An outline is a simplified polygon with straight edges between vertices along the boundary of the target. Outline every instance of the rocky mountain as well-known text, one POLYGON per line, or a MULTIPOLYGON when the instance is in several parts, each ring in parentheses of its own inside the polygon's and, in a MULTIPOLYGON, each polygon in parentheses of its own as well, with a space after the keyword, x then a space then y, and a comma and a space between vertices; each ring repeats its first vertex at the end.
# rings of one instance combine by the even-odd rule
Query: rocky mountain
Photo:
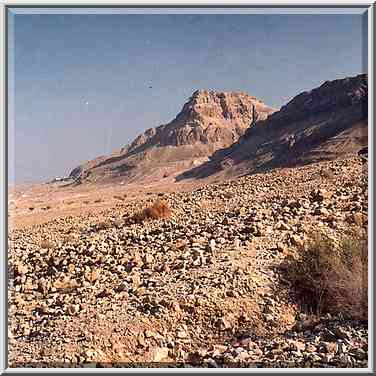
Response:
POLYGON ((295 97, 278 111, 270 115, 267 119, 258 122, 245 133, 238 141, 228 148, 217 151, 208 162, 178 176, 177 180, 192 178, 214 177, 216 178, 236 176, 268 170, 277 167, 293 167, 323 160, 330 160, 355 154, 367 144, 367 119, 368 87, 366 73, 354 77, 325 82, 321 86, 310 91, 301 93, 295 97))
POLYGON ((116 153, 90 161, 76 168, 71 172, 70 177, 80 182, 85 181, 100 182, 119 179, 128 182, 144 180, 159 180, 191 168, 204 162, 214 152, 219 149, 228 147, 238 140, 246 131, 252 122, 264 120, 275 110, 254 97, 242 92, 218 92, 203 90, 197 90, 189 99, 175 119, 169 123, 158 127, 149 129, 135 139, 132 143, 116 153))

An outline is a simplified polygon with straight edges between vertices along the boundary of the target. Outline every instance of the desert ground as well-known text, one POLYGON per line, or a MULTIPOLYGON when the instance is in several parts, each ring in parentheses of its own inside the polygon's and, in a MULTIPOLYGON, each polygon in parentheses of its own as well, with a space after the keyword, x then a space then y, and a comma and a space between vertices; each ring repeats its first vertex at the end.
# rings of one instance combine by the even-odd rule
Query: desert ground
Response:
POLYGON ((146 185, 137 183, 124 185, 120 183, 111 184, 88 184, 76 186, 66 182, 21 185, 10 188, 8 194, 9 198, 8 202, 9 212, 8 218, 9 224, 12 229, 21 228, 28 225, 41 224, 53 219, 70 215, 91 214, 100 215, 101 210, 116 206, 122 202, 129 202, 136 201, 147 198, 159 193, 167 193, 181 191, 189 191, 200 185, 198 182, 185 183, 173 183, 174 176, 159 182, 150 183, 146 185))
MULTIPOLYGON (((360 156, 292 168, 282 168, 222 182, 200 180, 177 183, 170 181, 146 185, 102 185, 84 184, 74 187, 59 183, 17 187, 9 191, 9 367, 309 367, 368 367, 367 319, 350 308, 339 313, 314 312, 304 308, 288 275, 288 261, 313 233, 322 232, 335 241, 351 231, 359 232, 367 229, 368 191, 366 162, 360 156), (171 211, 171 217, 133 222, 129 219, 157 201, 163 199, 171 211)), ((362 292, 368 290, 365 276, 362 292)))

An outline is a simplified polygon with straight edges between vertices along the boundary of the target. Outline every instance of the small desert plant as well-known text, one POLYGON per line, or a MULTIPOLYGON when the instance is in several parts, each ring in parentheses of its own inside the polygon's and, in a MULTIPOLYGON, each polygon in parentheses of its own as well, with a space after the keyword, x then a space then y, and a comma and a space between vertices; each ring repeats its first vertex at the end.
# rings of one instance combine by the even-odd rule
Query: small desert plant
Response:
POLYGON ((126 195, 120 196, 122 195, 114 195, 113 198, 118 200, 123 201, 125 200, 127 196, 126 195))
POLYGON ((29 207, 29 210, 32 211, 34 210, 34 207, 29 207))
POLYGON ((367 289, 368 273, 368 259, 367 236, 365 231, 344 235, 338 243, 323 233, 311 235, 310 239, 299 248, 296 257, 290 256, 286 263, 288 279, 292 282, 293 287, 302 306, 311 312, 319 314, 327 312, 332 313, 342 313, 353 318, 366 319, 368 307, 368 293, 367 289))
POLYGON ((43 249, 49 249, 53 248, 53 244, 48 240, 42 240, 40 243, 40 247, 43 249))
POLYGON ((114 226, 118 228, 122 228, 123 227, 125 223, 123 219, 116 219, 113 223, 114 226))
POLYGON ((322 177, 326 178, 326 179, 330 180, 334 179, 335 176, 333 170, 329 168, 325 168, 327 169, 322 169, 321 172, 322 177))
POLYGON ((135 220, 138 222, 141 222, 145 220, 151 220, 155 219, 168 218, 170 217, 172 213, 170 208, 168 204, 165 200, 157 199, 153 204, 153 205, 144 209, 140 212, 135 214, 133 218, 135 220))
POLYGON ((62 242, 65 245, 69 244, 73 244, 75 243, 77 239, 76 238, 73 234, 68 234, 63 237, 62 242))
POLYGON ((103 200, 101 198, 99 198, 95 200, 94 199, 94 203, 101 203, 103 200))
POLYGON ((101 222, 97 224, 96 228, 99 230, 105 229, 109 229, 114 226, 113 225, 111 221, 110 220, 106 220, 106 221, 101 222))
POLYGON ((88 200, 84 200, 83 203, 87 205, 88 204, 91 202, 88 200))

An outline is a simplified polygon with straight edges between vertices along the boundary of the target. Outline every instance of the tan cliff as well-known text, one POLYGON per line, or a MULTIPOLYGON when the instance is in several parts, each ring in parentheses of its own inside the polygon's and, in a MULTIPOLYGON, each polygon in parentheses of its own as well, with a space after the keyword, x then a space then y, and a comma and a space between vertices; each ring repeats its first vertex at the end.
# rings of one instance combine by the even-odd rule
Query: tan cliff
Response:
POLYGON ((139 136, 130 144, 117 153, 90 161, 76 168, 71 172, 71 176, 79 182, 103 182, 113 180, 120 180, 124 182, 155 180, 168 177, 191 168, 207 161, 208 157, 217 150, 231 145, 243 136, 252 123, 266 119, 275 110, 254 97, 242 92, 219 92, 204 90, 197 90, 184 105, 181 111, 170 123, 149 129, 139 136))

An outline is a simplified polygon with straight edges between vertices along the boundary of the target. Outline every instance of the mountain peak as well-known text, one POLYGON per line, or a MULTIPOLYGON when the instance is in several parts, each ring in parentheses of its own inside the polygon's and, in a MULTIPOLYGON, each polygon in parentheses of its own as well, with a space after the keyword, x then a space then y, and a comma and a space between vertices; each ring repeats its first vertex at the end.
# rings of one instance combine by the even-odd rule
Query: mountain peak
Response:
POLYGON ((361 149, 367 145, 367 126, 368 82, 366 73, 357 76, 328 81, 309 91, 305 91, 297 95, 279 110, 273 113, 266 119, 257 123, 255 127, 249 128, 239 141, 227 149, 220 150, 212 155, 209 161, 181 175, 176 179, 199 178, 223 174, 227 177, 233 175, 258 172, 277 167, 294 166, 356 154, 361 149))
POLYGON ((225 147, 230 145, 243 135, 253 120, 253 105, 258 120, 263 120, 275 110, 256 98, 242 92, 228 92, 212 91, 201 89, 195 91, 185 104, 174 120, 167 124, 154 128, 148 129, 133 142, 128 150, 130 152, 143 145, 148 144, 156 146, 166 146, 193 145, 198 143, 209 144, 218 144, 217 147, 225 147))
MULTIPOLYGON (((137 164, 140 165, 139 157, 143 160, 157 153, 161 159, 166 158, 165 163, 191 163, 193 159, 209 157, 212 153, 221 148, 227 147, 237 141, 255 121, 264 119, 275 110, 256 98, 243 92, 210 91, 205 89, 195 90, 176 117, 170 122, 147 130, 136 138, 129 146, 123 148, 120 155, 113 155, 93 167, 91 162, 87 163, 91 172, 99 171, 98 166, 108 165, 115 160, 117 164, 128 163, 137 159, 137 164)), ((84 167, 74 171, 88 170, 84 167)), ((107 174, 109 170, 99 169, 107 174)))

